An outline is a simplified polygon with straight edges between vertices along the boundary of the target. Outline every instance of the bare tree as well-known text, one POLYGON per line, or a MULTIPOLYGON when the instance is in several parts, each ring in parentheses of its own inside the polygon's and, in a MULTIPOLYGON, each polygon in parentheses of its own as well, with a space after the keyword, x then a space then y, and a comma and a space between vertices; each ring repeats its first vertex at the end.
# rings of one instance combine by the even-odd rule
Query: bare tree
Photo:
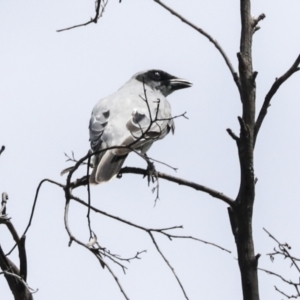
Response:
MULTIPOLYGON (((218 191, 200 184, 159 172, 155 170, 150 174, 148 170, 127 167, 122 169, 119 175, 131 173, 147 176, 155 185, 154 189, 159 190, 158 180, 162 179, 186 186, 208 194, 215 198, 224 202, 227 206, 232 231, 236 244, 244 300, 259 300, 258 275, 258 263, 260 255, 255 253, 252 228, 253 214, 253 208, 255 200, 255 187, 256 181, 253 157, 259 131, 267 114, 268 108, 273 97, 284 82, 298 70, 299 72, 300 54, 295 60, 285 73, 276 79, 266 95, 262 106, 259 110, 258 116, 256 119, 256 79, 258 72, 253 70, 252 43, 254 34, 259 29, 258 25, 265 17, 264 13, 255 18, 251 15, 251 0, 240 0, 240 15, 241 23, 240 46, 237 54, 238 70, 235 70, 225 51, 214 37, 159 0, 154 0, 157 4, 180 20, 192 29, 197 31, 200 35, 206 37, 216 48, 222 57, 231 75, 238 92, 242 108, 242 115, 237 117, 241 132, 237 134, 228 128, 227 132, 236 144, 237 148, 241 174, 236 198, 234 199, 218 191)), ((83 158, 76 160, 74 156, 68 156, 68 160, 72 161, 76 164, 70 169, 65 184, 59 183, 49 179, 43 180, 38 187, 29 224, 24 232, 24 236, 30 226, 39 192, 43 182, 49 182, 58 186, 64 190, 66 203, 65 210, 65 226, 70 239, 69 245, 75 242, 93 253, 103 268, 107 268, 114 278, 125 298, 129 298, 107 261, 115 263, 125 271, 124 261, 129 261, 133 259, 138 259, 145 250, 139 251, 130 258, 122 258, 103 247, 98 242, 96 233, 92 229, 90 217, 91 210, 143 231, 149 235, 157 250, 173 273, 186 299, 188 299, 187 293, 170 263, 159 247, 154 235, 160 234, 165 236, 171 240, 175 238, 187 238, 195 240, 200 240, 194 237, 176 235, 169 232, 182 226, 177 225, 166 228, 151 229, 142 226, 109 214, 93 206, 90 194, 90 190, 88 181, 89 175, 90 160, 95 153, 88 152, 83 158), (90 234, 88 242, 82 242, 72 234, 68 221, 68 212, 71 201, 76 201, 87 208, 87 222, 90 234), (81 199, 72 193, 79 186, 87 186, 87 202, 81 199), (87 175, 74 181, 73 176, 78 168, 84 164, 87 168, 87 175)), ((85 23, 69 27, 58 31, 67 30, 97 22, 103 13, 108 1, 96 1, 95 17, 85 23)), ((270 254, 270 258, 276 254, 287 255, 295 265, 295 258, 288 255, 284 245, 277 241, 281 251, 270 254)), ((148 158, 147 163, 151 166, 156 161, 148 158)), ((296 290, 299 295, 298 283, 292 282, 296 290)), ((140 138, 147 138, 147 130, 139 137, 140 138)), ((222 247, 212 244, 224 250, 228 251, 222 247)), ((143 96, 147 98, 146 90, 143 96)), ((158 121, 154 117, 153 122, 158 121)), ((266 271, 273 275, 271 271, 266 271)))
MULTIPOLYGON (((235 239, 241 276, 244 300, 259 300, 259 295, 257 271, 258 261, 260 254, 255 254, 252 230, 253 207, 255 199, 255 185, 256 181, 253 160, 255 145, 259 131, 267 113, 268 108, 273 97, 282 84, 292 75, 299 70, 300 58, 300 54, 290 68, 283 75, 276 79, 266 96, 257 118, 255 120, 256 102, 256 77, 258 72, 253 70, 252 47, 252 42, 255 32, 261 28, 257 25, 266 17, 263 13, 256 18, 252 17, 251 10, 251 0, 240 0, 241 33, 240 38, 240 48, 237 54, 238 62, 238 71, 235 70, 226 53, 220 45, 211 35, 201 28, 188 20, 168 6, 159 0, 153 0, 159 5, 190 27, 198 32, 209 40, 217 49, 224 60, 232 76, 239 93, 242 107, 242 116, 237 117, 240 125, 240 134, 236 135, 231 129, 227 129, 227 132, 236 143, 238 151, 241 172, 240 181, 240 185, 237 197, 233 200, 219 192, 206 187, 199 188, 200 191, 205 192, 225 202, 229 205, 228 210, 233 235, 235 239)), ((121 171, 144 174, 143 170, 127 169, 121 171)), ((159 177, 170 180, 170 176, 163 174, 158 174, 159 177)), ((180 178, 173 181, 180 184, 184 184, 180 178)), ((187 186, 194 187, 198 185, 195 183, 188 183, 187 186)))

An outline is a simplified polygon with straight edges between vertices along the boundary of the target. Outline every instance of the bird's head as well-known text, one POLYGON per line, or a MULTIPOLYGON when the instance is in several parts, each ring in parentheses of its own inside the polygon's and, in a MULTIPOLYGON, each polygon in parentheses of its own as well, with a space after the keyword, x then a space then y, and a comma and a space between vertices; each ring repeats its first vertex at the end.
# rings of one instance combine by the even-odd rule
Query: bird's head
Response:
POLYGON ((172 93, 172 92, 180 89, 187 88, 192 86, 192 83, 184 79, 178 78, 168 73, 161 70, 152 69, 154 70, 149 70, 145 72, 141 72, 134 75, 135 79, 149 86, 154 90, 159 90, 165 97, 172 93))

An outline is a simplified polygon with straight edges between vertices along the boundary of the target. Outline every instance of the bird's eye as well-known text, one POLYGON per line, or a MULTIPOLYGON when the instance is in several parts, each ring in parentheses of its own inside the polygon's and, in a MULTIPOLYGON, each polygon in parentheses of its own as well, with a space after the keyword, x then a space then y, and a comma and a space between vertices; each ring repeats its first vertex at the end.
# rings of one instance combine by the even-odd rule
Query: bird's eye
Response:
POLYGON ((154 74, 157 79, 160 79, 161 75, 158 71, 155 71, 154 74))

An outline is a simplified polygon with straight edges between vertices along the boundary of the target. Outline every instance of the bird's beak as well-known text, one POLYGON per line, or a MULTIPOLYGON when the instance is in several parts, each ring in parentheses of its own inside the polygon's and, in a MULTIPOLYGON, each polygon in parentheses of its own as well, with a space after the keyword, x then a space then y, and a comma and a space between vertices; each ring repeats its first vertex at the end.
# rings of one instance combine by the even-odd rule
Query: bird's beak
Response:
POLYGON ((192 85, 193 84, 189 81, 184 79, 177 78, 173 78, 173 79, 168 80, 168 84, 169 86, 173 91, 185 88, 191 87, 192 85))

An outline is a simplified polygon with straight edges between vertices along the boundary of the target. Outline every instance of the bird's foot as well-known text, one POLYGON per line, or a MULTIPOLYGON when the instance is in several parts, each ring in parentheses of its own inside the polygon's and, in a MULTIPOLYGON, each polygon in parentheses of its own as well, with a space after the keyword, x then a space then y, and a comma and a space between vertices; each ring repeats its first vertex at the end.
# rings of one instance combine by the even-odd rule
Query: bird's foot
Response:
POLYGON ((144 179, 147 175, 148 186, 149 186, 151 181, 153 184, 156 180, 157 182, 157 171, 156 171, 154 163, 151 161, 150 160, 146 154, 144 154, 144 156, 148 166, 147 167, 145 176, 144 174, 144 179))

